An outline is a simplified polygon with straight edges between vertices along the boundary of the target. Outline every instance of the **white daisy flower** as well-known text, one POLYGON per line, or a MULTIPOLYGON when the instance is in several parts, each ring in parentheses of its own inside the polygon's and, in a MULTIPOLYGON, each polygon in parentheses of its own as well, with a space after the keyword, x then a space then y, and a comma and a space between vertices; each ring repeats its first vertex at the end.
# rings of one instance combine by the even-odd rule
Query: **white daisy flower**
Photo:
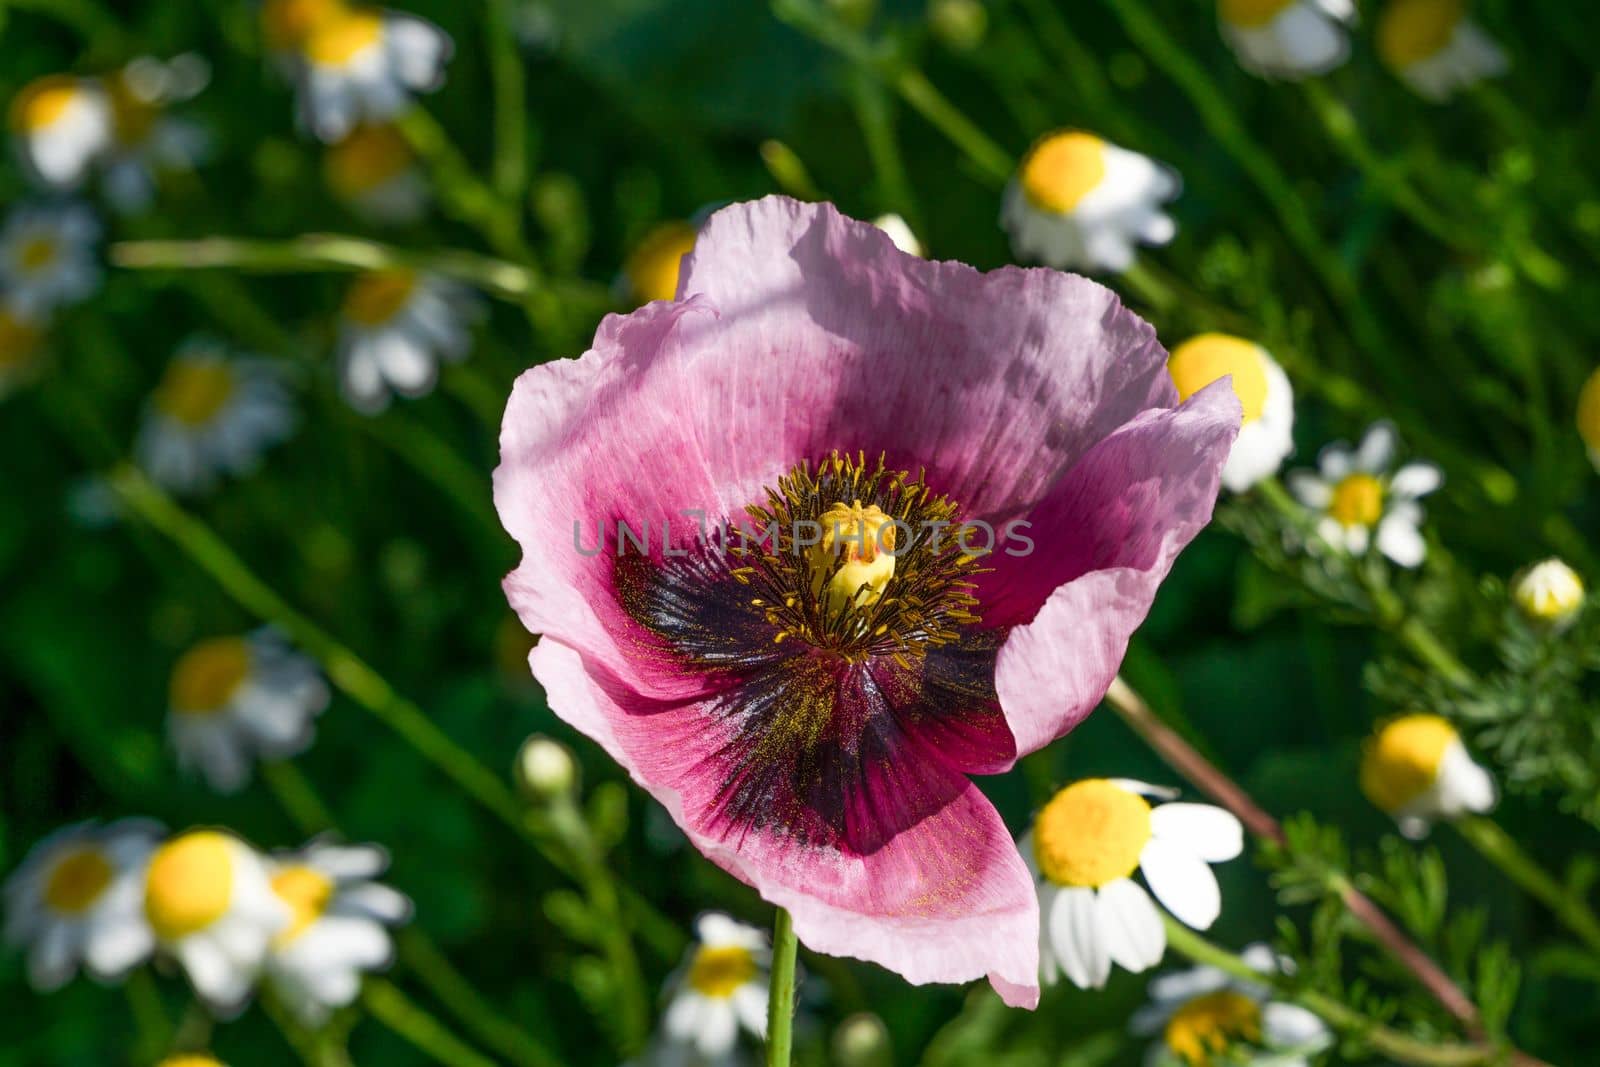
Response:
POLYGON ((444 83, 444 69, 454 49, 450 38, 441 28, 421 18, 384 9, 355 7, 335 11, 315 20, 298 47, 300 111, 304 124, 319 138, 329 143, 343 139, 361 122, 382 122, 404 111, 415 92, 431 92, 444 83))
POLYGON ((1395 818, 1402 833, 1411 838, 1424 837, 1435 819, 1491 811, 1496 801, 1496 787, 1490 773, 1471 758, 1454 727, 1440 716, 1415 712, 1385 723, 1366 743, 1360 769, 1360 785, 1365 795, 1378 807, 1395 818))
POLYGON ((104 189, 107 197, 120 212, 131 213, 147 209, 154 197, 158 177, 165 172, 191 170, 204 159, 209 143, 204 131, 194 124, 166 113, 171 104, 191 98, 209 78, 209 69, 198 56, 179 56, 168 64, 147 56, 133 61, 106 82, 113 115, 113 136, 106 153, 104 165, 104 189))
POLYGON ((1569 565, 1557 558, 1550 558, 1532 566, 1517 577, 1512 592, 1514 602, 1527 619, 1558 632, 1568 629, 1581 611, 1587 598, 1583 580, 1569 565))
MULTIPOLYGON (((1192 1067, 1222 1062, 1249 1067, 1308 1067, 1313 1057, 1333 1044, 1333 1034, 1318 1016, 1300 1006, 1272 999, 1268 986, 1236 979, 1215 967, 1202 966, 1157 977, 1148 984, 1151 1002, 1135 1014, 1129 1027, 1139 1035, 1160 1035, 1145 1057, 1146 1067, 1192 1067)), ((1267 945, 1255 943, 1240 955, 1251 967, 1265 975, 1288 971, 1290 961, 1279 959, 1267 945)))
POLYGON ((0 231, 0 282, 12 307, 21 313, 39 318, 60 306, 81 301, 94 293, 102 276, 92 248, 100 235, 100 225, 89 208, 81 203, 27 204, 13 210, 0 231))
POLYGON ((387 927, 407 922, 413 909, 408 897, 374 880, 388 868, 389 856, 375 845, 342 846, 314 841, 300 852, 275 854, 269 864, 272 890, 291 912, 291 922, 274 937, 265 967, 269 980, 286 1005, 306 1024, 318 1027, 333 1010, 351 1004, 359 993, 362 973, 386 968, 393 962, 394 946, 387 927))
POLYGON ((10 105, 10 124, 17 151, 28 174, 37 182, 59 190, 75 189, 83 182, 93 164, 109 146, 113 137, 111 105, 104 87, 98 80, 57 74, 38 79, 23 88, 10 105))
POLYGON ((1343 442, 1325 448, 1319 456, 1319 472, 1300 470, 1290 473, 1287 486, 1304 506, 1321 515, 1315 528, 1320 542, 1353 555, 1364 555, 1374 540, 1379 551, 1401 567, 1415 568, 1423 562, 1427 548, 1419 528, 1425 515, 1419 499, 1437 490, 1444 480, 1438 467, 1428 462, 1411 462, 1391 471, 1399 442, 1394 429, 1389 423, 1373 424, 1355 451, 1343 442))
POLYGON ((1466 13, 1466 0, 1390 0, 1377 21, 1377 48, 1382 59, 1415 93, 1437 103, 1481 81, 1501 75, 1510 67, 1504 51, 1466 13))
POLYGON ((661 1023, 667 1043, 687 1050, 713 1062, 734 1053, 740 1027, 758 1038, 765 1038, 770 954, 766 933, 718 913, 707 913, 697 921, 698 943, 691 948, 684 964, 669 981, 670 1001, 661 1023))
POLYGON ((10 306, 5 300, 0 300, 0 399, 4 397, 20 385, 25 383, 36 372, 43 350, 45 334, 43 324, 18 308, 10 306))
POLYGON ((1137 244, 1163 245, 1175 236, 1176 224, 1161 208, 1180 193, 1181 183, 1176 172, 1143 155, 1110 144, 1091 134, 1070 129, 1048 134, 1033 145, 1005 193, 1001 222, 1009 233, 1015 254, 1058 268, 1118 272, 1133 265, 1137 244))
POLYGON ((255 760, 282 760, 304 751, 313 739, 315 718, 326 708, 330 694, 313 661, 294 651, 272 630, 261 630, 247 636, 210 638, 192 646, 177 662, 171 675, 167 735, 183 770, 197 773, 217 792, 235 792, 248 783, 255 760))
POLYGON ((655 225, 627 256, 618 283, 618 296, 640 304, 655 301, 675 300, 681 261, 694 247, 698 231, 691 222, 674 220, 655 225))
POLYGON ((143 868, 163 831, 159 825, 145 820, 127 819, 101 826, 86 822, 62 829, 34 846, 5 884, 5 941, 15 948, 27 950, 27 972, 32 986, 43 993, 66 985, 81 965, 98 981, 116 981, 151 954, 155 941, 141 911, 143 868))
POLYGON ((1134 780, 1086 779, 1062 789, 1040 812, 1018 846, 1038 885, 1041 917, 1041 978, 1051 984, 1062 974, 1080 988, 1103 988, 1113 962, 1138 973, 1160 962, 1166 946, 1165 926, 1150 895, 1131 878, 1141 870, 1152 894, 1178 920, 1197 929, 1207 929, 1221 912, 1220 889, 1208 865, 1236 858, 1243 850, 1243 828, 1235 816, 1215 806, 1191 803, 1165 803, 1152 807, 1145 796, 1168 797, 1171 792, 1134 780))
POLYGON ((204 339, 188 342, 176 353, 148 403, 134 446, 139 465, 158 483, 178 493, 201 492, 214 486, 220 474, 245 475, 255 470, 267 448, 289 437, 297 419, 278 365, 259 358, 229 355, 221 345, 204 339))
POLYGON ((1243 423, 1221 474, 1222 484, 1231 491, 1240 494, 1276 472, 1293 449, 1293 393, 1286 374, 1262 346, 1222 333, 1206 333, 1193 338, 1174 348, 1167 364, 1181 400, 1185 400, 1213 382, 1229 374, 1243 411, 1243 423))
POLYGON ((325 178, 334 195, 371 221, 389 224, 402 224, 415 221, 423 215, 428 201, 428 189, 409 144, 393 126, 387 124, 359 125, 348 136, 329 147, 324 158, 325 178))
POLYGON ((1327 73, 1343 64, 1351 51, 1346 24, 1356 20, 1356 11, 1352 0, 1219 0, 1218 11, 1221 33, 1244 69, 1265 77, 1293 80, 1327 73))
POLYGON ((471 329, 481 310, 469 289, 453 281, 407 269, 391 269, 359 274, 348 289, 342 309, 338 348, 339 374, 342 394, 355 410, 371 415, 385 409, 392 393, 417 398, 433 390, 442 362, 455 363, 465 359, 471 346, 471 329))
POLYGON ((902 217, 894 212, 878 216, 873 221, 873 225, 888 235, 897 248, 909 254, 921 257, 926 257, 926 248, 902 217))
POLYGON ((150 858, 144 877, 144 913, 160 950, 180 963, 198 997, 215 1013, 229 1015, 242 1008, 260 974, 272 938, 291 921, 288 908, 273 894, 263 859, 245 843, 223 830, 194 830, 178 836, 161 845, 150 858))
POLYGON ((1596 369, 1586 381, 1580 392, 1577 409, 1576 420, 1578 432, 1587 449, 1590 460, 1596 469, 1600 471, 1600 369, 1596 369))

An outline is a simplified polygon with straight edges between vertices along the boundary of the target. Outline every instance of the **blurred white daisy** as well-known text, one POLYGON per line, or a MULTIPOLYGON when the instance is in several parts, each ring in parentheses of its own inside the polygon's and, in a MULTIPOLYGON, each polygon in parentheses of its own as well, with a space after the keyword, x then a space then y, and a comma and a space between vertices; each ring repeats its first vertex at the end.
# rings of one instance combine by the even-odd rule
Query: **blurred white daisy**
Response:
POLYGON ((0 284, 13 308, 22 314, 41 317, 59 307, 86 299, 97 289, 102 275, 93 248, 100 235, 100 224, 86 205, 70 202, 18 206, 11 212, 0 232, 0 284))
POLYGON ((155 942, 142 912, 142 883, 145 865, 163 831, 159 825, 145 820, 125 819, 103 826, 87 822, 64 828, 36 844, 5 883, 5 940, 13 947, 27 950, 27 971, 31 984, 40 991, 53 991, 72 979, 81 964, 97 981, 117 980, 150 955, 155 942))
POLYGON ((421 18, 384 9, 353 7, 337 10, 313 21, 298 48, 300 109, 302 120, 317 137, 329 143, 343 139, 361 122, 380 122, 396 116, 410 104, 413 93, 431 92, 443 84, 445 67, 454 49, 450 38, 441 28, 421 18))
POLYGON ((324 173, 331 192, 361 215, 375 222, 397 224, 412 222, 421 217, 428 202, 428 189, 409 144, 391 124, 366 124, 357 127, 345 138, 329 146, 324 158, 324 173))
POLYGON ((407 896, 375 881, 388 868, 389 858, 383 849, 373 845, 346 846, 314 841, 300 852, 275 854, 269 864, 272 890, 291 912, 291 922, 274 937, 266 966, 268 978, 284 1002, 306 1025, 319 1026, 333 1010, 351 1004, 359 993, 362 974, 389 966, 395 950, 387 927, 407 922, 413 909, 407 896))
POLYGON ((23 88, 10 104, 10 124, 16 149, 26 172, 38 183, 64 191, 79 187, 100 155, 108 148, 113 137, 111 107, 105 88, 98 80, 59 74, 39 78, 23 88))
POLYGON ((150 56, 136 59, 106 81, 113 120, 113 136, 104 157, 104 189, 107 197, 120 212, 144 211, 153 200, 157 181, 162 173, 191 170, 203 160, 209 141, 200 126, 167 113, 171 105, 188 99, 199 92, 209 78, 209 66, 199 57, 188 53, 165 63, 150 56))
POLYGON ((1356 450, 1341 442, 1325 448, 1319 456, 1319 471, 1297 470, 1289 474, 1288 487, 1303 505, 1320 515, 1315 532, 1322 543, 1354 555, 1364 555, 1373 542, 1383 555, 1404 568, 1419 567, 1427 553, 1420 527, 1425 514, 1419 499, 1439 489, 1443 480, 1439 467, 1427 462, 1411 462, 1392 470, 1399 442, 1393 426, 1382 422, 1372 425, 1356 450))
POLYGON ((1294 395, 1286 374, 1263 347, 1243 339, 1220 333, 1205 333, 1186 341, 1173 349, 1167 366, 1182 401, 1226 375, 1242 405, 1243 424, 1220 476, 1223 486, 1238 494, 1276 473, 1293 448, 1294 395))
POLYGON ((313 661, 291 649, 279 634, 265 629, 246 636, 210 638, 193 646, 176 662, 170 679, 167 733, 181 769, 198 773, 218 792, 235 792, 248 782, 255 761, 285 759, 306 750, 313 738, 315 717, 326 708, 330 694, 313 661))
POLYGON ((150 858, 144 879, 144 912, 160 950, 180 963, 198 997, 216 1014, 228 1015, 242 1008, 260 974, 272 938, 289 923, 289 909, 273 894, 264 861, 251 847, 223 830, 194 830, 163 843, 150 858))
POLYGON ((765 1038, 769 971, 771 959, 766 933, 718 913, 707 913, 697 921, 698 943, 692 946, 684 963, 669 981, 670 999, 662 1024, 666 1045, 679 1047, 714 1063, 734 1053, 740 1028, 759 1038, 765 1038))
POLYGON ((1587 597, 1582 578, 1565 562, 1557 558, 1550 558, 1532 566, 1520 574, 1514 582, 1512 592, 1514 602, 1526 618, 1558 633, 1567 629, 1581 612, 1587 597))
POLYGON ((9 305, 5 300, 0 300, 0 399, 29 379, 36 372, 43 350, 45 333, 43 324, 20 309, 9 305))
POLYGON ((1162 245, 1173 239, 1177 227, 1162 207, 1177 196, 1182 186, 1176 172, 1143 155, 1111 144, 1094 135, 1074 129, 1048 134, 1033 145, 1005 193, 1001 222, 1009 232, 1014 253, 1057 268, 1117 272, 1133 266, 1137 244, 1162 245))
POLYGON ((926 248, 902 217, 894 212, 876 217, 872 224, 888 235, 897 248, 904 252, 921 257, 926 257, 926 248))
POLYGON ((1481 81, 1504 74, 1509 65, 1505 52, 1467 15, 1465 0, 1389 0, 1379 17, 1377 28, 1377 48, 1382 59, 1415 93, 1437 103, 1481 81))
POLYGON ((1490 773, 1471 758, 1454 727, 1440 716, 1422 713, 1401 716, 1382 725, 1366 743, 1360 769, 1360 787, 1371 802, 1395 818, 1402 833, 1414 839, 1425 836, 1433 820, 1492 810, 1497 796, 1490 773))
POLYGON ((1579 394, 1576 416, 1577 428, 1581 439, 1585 444, 1590 460, 1596 469, 1600 471, 1600 369, 1596 369, 1586 381, 1579 394))
POLYGON ((218 343, 196 339, 179 348, 149 401, 134 445, 136 459, 153 480, 174 492, 187 493, 211 489, 221 474, 246 475, 255 469, 267 448, 287 438, 297 424, 293 404, 277 365, 263 359, 231 355, 218 343))
POLYGON ((1211 805, 1169 802, 1152 807, 1145 796, 1170 797, 1171 792, 1134 780, 1085 779, 1063 788, 1039 813, 1018 846, 1034 877, 1041 900, 1041 977, 1051 984, 1062 974, 1080 988, 1103 988, 1114 962, 1135 973, 1159 963, 1166 946, 1165 926, 1149 894, 1132 880, 1135 871, 1141 871, 1156 899, 1180 921, 1199 930, 1209 928, 1221 911, 1220 887, 1208 864, 1237 858, 1243 848, 1243 827, 1232 814, 1211 805))
POLYGON ((339 375, 342 394, 355 410, 372 415, 387 407, 392 393, 417 398, 430 392, 437 382, 441 362, 456 363, 466 358, 471 345, 471 329, 481 310, 469 289, 453 281, 407 269, 391 269, 358 274, 348 290, 342 307, 338 346, 339 375))
POLYGON ((1292 80, 1327 73, 1345 62, 1351 49, 1346 24, 1355 20, 1356 12, 1353 0, 1220 0, 1218 10, 1221 33, 1244 69, 1266 77, 1292 80))
MULTIPOLYGON (((1332 1045, 1333 1036, 1321 1019, 1303 1007, 1271 999, 1271 989, 1261 983, 1242 981, 1214 967, 1202 966, 1156 977, 1148 986, 1151 1002, 1134 1015, 1129 1026, 1135 1034, 1158 1037, 1145 1056, 1145 1067, 1195 1067, 1217 1063, 1237 1064, 1241 1067, 1308 1067, 1312 1058, 1332 1045)), ((1255 943, 1241 953, 1243 960, 1265 977, 1287 970, 1288 960, 1279 960, 1268 946, 1255 943)))
POLYGON ((638 303, 673 300, 676 295, 681 259, 693 249, 697 236, 697 227, 686 221, 674 220, 659 224, 646 233, 625 259, 619 287, 619 295, 638 303))

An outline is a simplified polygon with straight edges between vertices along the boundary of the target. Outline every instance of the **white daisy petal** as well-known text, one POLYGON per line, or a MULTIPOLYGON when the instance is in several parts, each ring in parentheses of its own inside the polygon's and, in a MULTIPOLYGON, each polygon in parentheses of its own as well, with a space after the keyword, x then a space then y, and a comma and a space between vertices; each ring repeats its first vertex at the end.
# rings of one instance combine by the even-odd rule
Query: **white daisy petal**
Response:
POLYGON ((1159 914, 1148 894, 1129 879, 1119 879, 1101 887, 1096 896, 1097 923, 1103 933, 1109 959, 1131 972, 1138 973, 1159 963, 1165 951, 1165 929, 1159 914))
POLYGON ((1109 974, 1110 958, 1102 941, 1095 920, 1095 890, 1081 887, 1064 887, 1057 893, 1047 920, 1054 950, 1063 972, 1079 988, 1103 988, 1109 974))
POLYGON ((1380 552, 1398 565, 1408 568, 1415 568, 1423 562, 1426 556, 1426 543, 1417 526, 1406 517, 1399 514, 1390 514, 1381 520, 1377 529, 1376 543, 1380 552))
POLYGON ((1434 464, 1423 462, 1413 462, 1400 467, 1391 480, 1389 486, 1390 492, 1401 498, 1414 499, 1427 495, 1437 490, 1443 483, 1443 472, 1434 464))
POLYGON ((1355 465, 1358 470, 1368 473, 1380 473, 1386 470, 1393 461, 1397 449, 1398 439, 1394 427, 1386 422, 1379 422, 1370 427, 1359 446, 1355 459, 1355 465))
POLYGON ((1243 826, 1235 815, 1213 805, 1190 803, 1166 803, 1153 809, 1151 815, 1151 831, 1157 836, 1182 845, 1207 862, 1222 862, 1236 858, 1243 850, 1243 826))
POLYGON ((1153 837, 1146 845, 1140 857, 1140 868, 1156 899, 1178 919, 1193 928, 1203 930, 1209 928, 1219 915, 1221 906, 1220 890, 1214 874, 1206 862, 1184 847, 1153 837))

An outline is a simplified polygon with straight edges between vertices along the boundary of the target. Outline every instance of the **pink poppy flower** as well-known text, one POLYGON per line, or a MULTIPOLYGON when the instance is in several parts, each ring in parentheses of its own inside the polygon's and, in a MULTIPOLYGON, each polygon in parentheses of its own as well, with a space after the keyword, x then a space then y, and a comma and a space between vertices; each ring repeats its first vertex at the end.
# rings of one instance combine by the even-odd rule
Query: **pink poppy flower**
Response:
POLYGON ((1070 730, 1099 703, 1174 557, 1209 519, 1241 409, 1229 385, 1219 382, 1179 406, 1155 332, 1098 283, 1049 270, 1007 267, 990 273, 904 254, 873 225, 841 217, 832 206, 772 197, 716 212, 683 262, 677 298, 606 319, 583 357, 532 368, 519 379, 505 415, 495 487, 497 511, 525 554, 504 585, 511 604, 540 640, 529 661, 555 712, 598 742, 663 804, 704 855, 791 913, 799 938, 815 951, 878 962, 917 984, 989 978, 1007 1002, 1032 1007, 1038 1000, 1038 910, 1030 876, 1001 818, 968 776, 995 774, 1070 730), (809 521, 828 526, 829 542, 817 547, 809 521))

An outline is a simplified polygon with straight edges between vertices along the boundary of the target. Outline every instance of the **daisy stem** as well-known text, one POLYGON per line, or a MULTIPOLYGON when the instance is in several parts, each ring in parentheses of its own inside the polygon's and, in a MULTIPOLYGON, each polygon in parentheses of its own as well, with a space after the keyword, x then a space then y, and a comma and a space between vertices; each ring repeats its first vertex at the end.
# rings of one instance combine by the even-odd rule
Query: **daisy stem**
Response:
POLYGON ((446 207, 458 220, 474 227, 500 255, 524 264, 533 260, 522 231, 520 195, 507 201, 482 182, 438 119, 422 107, 414 107, 399 118, 396 125, 414 149, 430 166, 446 207))
POLYGON ((463 1043, 436 1019, 408 998, 398 987, 383 979, 368 979, 362 990, 361 1001, 371 1016, 436 1062, 451 1067, 495 1067, 494 1062, 463 1043))
POLYGON ((505 203, 508 211, 519 214, 528 183, 526 92, 526 77, 512 22, 513 6, 510 0, 488 0, 487 43, 494 90, 494 152, 492 168, 492 182, 495 192, 505 203))
POLYGON ((166 1014, 152 976, 147 969, 138 968, 129 975, 125 984, 125 994, 134 1019, 136 1036, 136 1062, 156 1062, 170 1046, 173 1034, 173 1028, 166 1014))
POLYGON ((792 1051, 792 1027, 795 1007, 797 942, 792 923, 792 918, 786 909, 778 908, 775 916, 773 932, 773 951, 768 1010, 766 1067, 789 1067, 792 1051))
POLYGON ((1462 816, 1451 821, 1451 825, 1483 857, 1498 868, 1513 882, 1547 907, 1592 952, 1600 955, 1600 920, 1581 897, 1570 890, 1526 853, 1506 831, 1490 818, 1479 816, 1462 816))
POLYGON ((1436 1043, 1419 1039, 1376 1022, 1332 997, 1314 990, 1298 989, 1290 978, 1260 972, 1239 956, 1211 942, 1170 916, 1163 914, 1168 946, 1196 964, 1214 967, 1237 980, 1270 987, 1276 996, 1298 1004, 1317 1015, 1331 1026, 1356 1037, 1377 1052, 1398 1062, 1426 1067, 1460 1067, 1499 1062, 1502 1050, 1483 1044, 1436 1043))

